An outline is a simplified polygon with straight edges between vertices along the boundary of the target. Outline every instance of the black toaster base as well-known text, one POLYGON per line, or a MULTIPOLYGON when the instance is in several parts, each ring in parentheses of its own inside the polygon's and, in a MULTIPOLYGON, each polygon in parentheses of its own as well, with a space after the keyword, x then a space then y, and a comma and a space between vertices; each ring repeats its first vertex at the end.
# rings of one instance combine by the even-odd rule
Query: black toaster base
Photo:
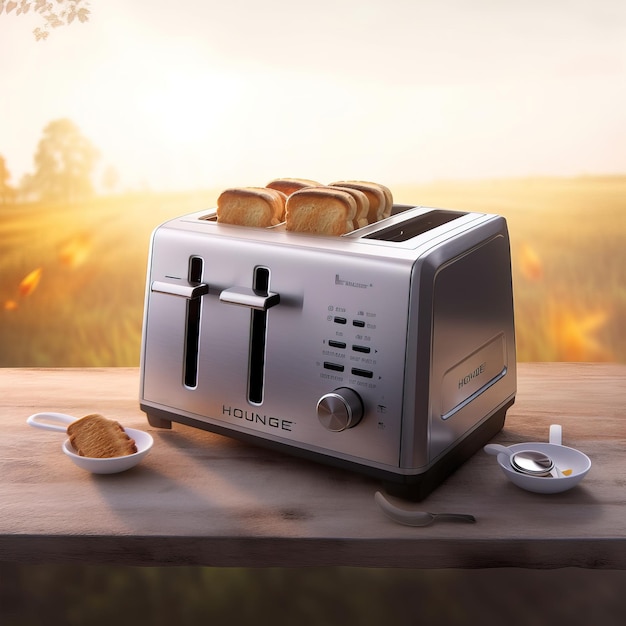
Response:
POLYGON ((514 403, 514 398, 504 406, 493 414, 425 472, 419 475, 401 476, 393 473, 391 481, 383 479, 385 491, 390 495, 417 502, 424 499, 460 466, 477 452, 503 429, 506 413, 514 403))
POLYGON ((463 439, 426 471, 416 475, 402 475, 327 455, 264 439, 217 425, 207 423, 171 412, 140 404, 141 409, 146 413, 149 424, 154 427, 166 429, 170 429, 173 421, 253 444, 342 469, 346 469, 381 481, 386 492, 390 495, 416 502, 424 499, 461 465, 494 437, 503 428, 507 411, 514 402, 514 398, 510 401, 494 413, 463 439))

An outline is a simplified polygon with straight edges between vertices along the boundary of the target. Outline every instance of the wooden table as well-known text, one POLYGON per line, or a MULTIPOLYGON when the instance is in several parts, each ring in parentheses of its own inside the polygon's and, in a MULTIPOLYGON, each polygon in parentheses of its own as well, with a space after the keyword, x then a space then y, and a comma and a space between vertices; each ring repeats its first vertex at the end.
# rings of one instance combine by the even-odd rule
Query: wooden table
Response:
POLYGON ((517 401, 508 414, 505 429, 493 440, 504 444, 547 439, 550 423, 563 424, 563 443, 584 451, 592 460, 593 468, 581 484, 567 493, 546 496, 526 492, 507 482, 493 458, 480 450, 422 503, 412 505, 423 510, 473 513, 477 524, 440 523, 426 528, 403 527, 387 519, 373 502, 378 483, 363 477, 177 424, 169 431, 150 428, 138 405, 139 370, 133 368, 93 369, 0 369, 0 561, 28 563, 92 563, 129 565, 286 566, 346 566, 436 568, 488 568, 493 567, 626 569, 626 364, 519 364, 517 401), (102 476, 81 471, 61 452, 62 434, 29 428, 25 418, 38 411, 56 411, 80 416, 96 410, 129 426, 150 431, 156 440, 152 451, 138 467, 121 474, 102 476))

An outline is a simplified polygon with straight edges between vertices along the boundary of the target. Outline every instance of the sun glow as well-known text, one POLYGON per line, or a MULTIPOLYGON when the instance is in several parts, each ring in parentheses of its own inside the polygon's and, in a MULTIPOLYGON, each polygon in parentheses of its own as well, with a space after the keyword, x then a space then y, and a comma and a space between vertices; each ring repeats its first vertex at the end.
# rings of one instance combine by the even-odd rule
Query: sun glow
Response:
POLYGON ((619 24, 625 10, 619 0, 606 0, 614 14, 580 9, 563 14, 536 3, 472 8, 459 1, 454 12, 444 8, 445 3, 402 2, 392 12, 383 0, 311 3, 289 9, 289 29, 274 17, 285 0, 240 8, 237 3, 211 3, 195 0, 174 3, 110 0, 95 7, 89 23, 60 29, 43 44, 33 42, 27 18, 0 21, 0 61, 11 58, 2 68, 3 85, 11 97, 4 100, 0 132, 14 184, 32 170, 33 155, 43 128, 53 119, 70 118, 100 151, 102 168, 113 167, 119 174, 121 188, 188 189, 236 183, 260 184, 269 176, 301 176, 326 180, 349 176, 399 183, 538 175, 570 175, 623 172, 626 163, 623 150, 626 58, 619 24))
POLYGON ((194 144, 207 140, 219 132, 220 124, 225 116, 229 115, 228 106, 237 94, 237 82, 226 76, 205 71, 193 73, 176 69, 162 77, 158 83, 152 82, 146 86, 142 93, 137 94, 137 115, 148 128, 153 128, 169 145, 194 144))

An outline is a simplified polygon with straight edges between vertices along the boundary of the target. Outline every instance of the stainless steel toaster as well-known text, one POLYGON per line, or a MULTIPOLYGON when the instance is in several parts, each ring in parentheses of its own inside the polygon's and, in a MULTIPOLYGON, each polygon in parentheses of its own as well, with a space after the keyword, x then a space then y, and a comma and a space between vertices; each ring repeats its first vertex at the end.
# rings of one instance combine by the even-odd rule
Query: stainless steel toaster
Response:
POLYGON ((395 204, 391 217, 337 238, 285 231, 284 225, 263 229, 217 223, 215 210, 201 211, 166 222, 153 231, 150 247, 142 337, 140 405, 152 426, 170 428, 175 421, 364 473, 381 480, 389 493, 420 501, 501 429, 516 392, 516 356, 509 238, 506 221, 502 216, 395 204))

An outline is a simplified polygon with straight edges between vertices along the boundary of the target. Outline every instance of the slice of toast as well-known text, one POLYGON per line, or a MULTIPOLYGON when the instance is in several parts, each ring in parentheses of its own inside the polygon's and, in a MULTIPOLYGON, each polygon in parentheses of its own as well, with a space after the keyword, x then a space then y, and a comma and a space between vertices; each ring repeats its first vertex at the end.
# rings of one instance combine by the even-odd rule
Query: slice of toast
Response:
POLYGON ((108 419, 99 414, 90 414, 73 422, 68 426, 67 431, 71 444, 80 456, 96 458, 107 458, 130 455, 137 452, 135 441, 127 435, 123 428, 117 421, 108 419))
POLYGON ((355 198, 345 191, 328 187, 312 187, 297 191, 288 197, 286 205, 286 229, 290 231, 303 232, 338 236, 354 230, 353 223, 357 208, 355 198))
POLYGON ((357 209, 353 224, 355 230, 364 227, 368 225, 368 218, 370 202, 366 194, 359 190, 354 188, 334 186, 334 188, 342 190, 352 195, 356 202, 357 209))
POLYGON ((390 189, 386 186, 380 183, 376 183, 382 190, 386 200, 386 206, 383 212, 383 218, 390 217, 393 207, 393 195, 390 189))
POLYGON ((376 183, 365 181, 338 181, 331 184, 331 186, 347 187, 359 190, 366 194, 370 203, 368 218, 368 222, 372 224, 390 215, 393 202, 392 196, 388 188, 376 183))
POLYGON ((269 182, 265 187, 275 189, 284 193, 287 197, 296 191, 305 188, 323 186, 322 183, 313 180, 300 178, 278 178, 269 182))
POLYGON ((259 187, 238 187, 224 190, 217 199, 217 222, 222 223, 255 227, 268 227, 277 225, 283 220, 284 214, 286 197, 284 193, 274 189, 259 187))

